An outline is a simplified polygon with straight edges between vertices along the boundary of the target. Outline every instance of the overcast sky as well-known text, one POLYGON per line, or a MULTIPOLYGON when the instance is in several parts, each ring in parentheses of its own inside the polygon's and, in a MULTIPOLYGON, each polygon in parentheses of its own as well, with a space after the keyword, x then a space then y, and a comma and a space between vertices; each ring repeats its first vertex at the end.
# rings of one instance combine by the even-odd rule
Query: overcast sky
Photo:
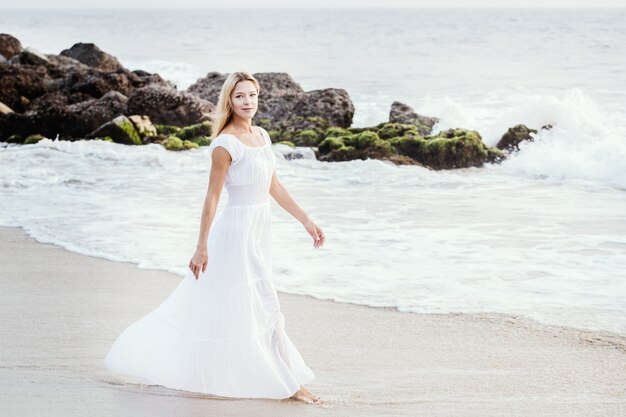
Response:
POLYGON ((227 7, 250 7, 255 8, 278 7, 356 7, 360 8, 369 7, 622 7, 626 6, 626 0, 498 0, 341 0, 227 0, 223 1, 207 0, 138 0, 109 0, 102 2, 87 3, 83 0, 56 0, 52 3, 48 0, 21 0, 17 2, 11 2, 7 0, 0 0, 0 8, 49 8, 53 9, 66 8, 153 8, 157 7, 168 8, 204 8, 227 7))

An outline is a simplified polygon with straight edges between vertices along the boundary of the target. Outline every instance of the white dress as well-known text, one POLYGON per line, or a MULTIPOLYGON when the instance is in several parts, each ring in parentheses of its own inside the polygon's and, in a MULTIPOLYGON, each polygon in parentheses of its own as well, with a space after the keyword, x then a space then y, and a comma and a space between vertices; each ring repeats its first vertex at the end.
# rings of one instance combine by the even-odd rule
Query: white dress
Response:
POLYGON ((138 377, 148 383, 176 389, 227 397, 284 399, 294 394, 300 386, 314 379, 314 373, 306 364, 284 330, 284 319, 273 283, 271 261, 271 218, 269 189, 276 160, 267 131, 261 129, 266 143, 260 147, 250 147, 231 135, 221 134, 211 142, 209 155, 218 146, 225 148, 233 158, 224 182, 229 202, 214 220, 208 236, 208 265, 197 281, 190 269, 175 289, 162 304, 124 330, 108 352, 104 364, 110 370, 138 377))

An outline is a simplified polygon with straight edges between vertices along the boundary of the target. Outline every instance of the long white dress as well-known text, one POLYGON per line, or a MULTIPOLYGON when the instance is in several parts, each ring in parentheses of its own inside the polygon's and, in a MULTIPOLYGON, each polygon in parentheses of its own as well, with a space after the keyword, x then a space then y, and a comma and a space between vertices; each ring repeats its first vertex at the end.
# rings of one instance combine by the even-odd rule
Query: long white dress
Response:
POLYGON ((271 220, 269 188, 276 161, 268 132, 261 128, 265 141, 262 147, 250 147, 231 135, 221 134, 209 145, 210 153, 218 146, 225 148, 233 158, 224 182, 229 197, 225 208, 214 220, 208 236, 208 265, 197 281, 190 269, 175 289, 162 304, 124 330, 109 350, 104 363, 110 370, 138 377, 146 382, 171 388, 226 397, 283 399, 292 396, 302 385, 316 378, 284 331, 284 319, 273 282, 271 263, 271 220))

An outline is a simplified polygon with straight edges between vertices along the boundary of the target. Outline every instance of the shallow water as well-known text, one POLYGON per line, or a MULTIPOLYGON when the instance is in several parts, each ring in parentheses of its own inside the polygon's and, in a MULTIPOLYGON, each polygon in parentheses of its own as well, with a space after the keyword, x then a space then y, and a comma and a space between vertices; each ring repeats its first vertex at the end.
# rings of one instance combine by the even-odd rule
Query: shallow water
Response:
MULTIPOLYGON (((495 145, 507 128, 522 122, 535 128, 551 123, 555 128, 542 132, 502 165, 434 173, 418 167, 397 167, 380 161, 318 162, 304 149, 304 159, 290 161, 281 157, 287 148, 275 144, 279 175, 297 201, 325 230, 328 241, 322 250, 314 250, 304 229, 273 203, 275 281, 281 291, 417 312, 482 311, 520 313, 546 322, 626 333, 626 100, 623 81, 626 65, 624 11, 523 10, 303 11, 213 11, 142 11, 141 16, 110 11, 2 11, 0 27, 42 52, 57 53, 78 41, 92 41, 130 67, 157 71, 183 88, 210 70, 286 71, 306 88, 346 87, 356 105, 354 126, 370 125, 386 120, 392 100, 403 100, 421 113, 442 118, 437 130, 455 127, 478 129, 487 145, 495 145), (245 53, 232 53, 233 34, 249 40, 245 53)), ((20 225, 39 240, 56 243, 75 251, 182 273, 195 247, 202 204, 211 164, 205 149, 174 154, 154 145, 137 148, 102 142, 55 142, 47 140, 35 145, 0 147, 0 225, 20 225)))

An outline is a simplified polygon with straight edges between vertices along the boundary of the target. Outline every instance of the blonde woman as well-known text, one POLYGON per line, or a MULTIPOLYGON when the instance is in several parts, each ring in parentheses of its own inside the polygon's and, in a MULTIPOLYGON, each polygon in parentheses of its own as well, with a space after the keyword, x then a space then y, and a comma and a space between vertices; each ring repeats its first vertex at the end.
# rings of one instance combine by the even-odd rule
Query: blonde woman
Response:
POLYGON ((139 377, 150 383, 177 389, 226 397, 292 399, 315 404, 321 400, 302 386, 316 377, 285 332, 284 319, 272 278, 271 255, 271 228, 270 195, 284 209, 300 222, 313 240, 313 248, 320 248, 326 240, 323 231, 297 204, 277 177, 274 169, 276 160, 267 131, 251 124, 257 110, 260 87, 258 81, 248 72, 230 73, 223 85, 213 119, 212 141, 209 147, 212 162, 208 187, 203 207, 197 248, 190 261, 188 273, 179 285, 160 306, 130 326, 119 336, 106 357, 105 364, 111 370, 139 377), (228 203, 219 217, 213 221, 224 184, 228 192, 228 203))

